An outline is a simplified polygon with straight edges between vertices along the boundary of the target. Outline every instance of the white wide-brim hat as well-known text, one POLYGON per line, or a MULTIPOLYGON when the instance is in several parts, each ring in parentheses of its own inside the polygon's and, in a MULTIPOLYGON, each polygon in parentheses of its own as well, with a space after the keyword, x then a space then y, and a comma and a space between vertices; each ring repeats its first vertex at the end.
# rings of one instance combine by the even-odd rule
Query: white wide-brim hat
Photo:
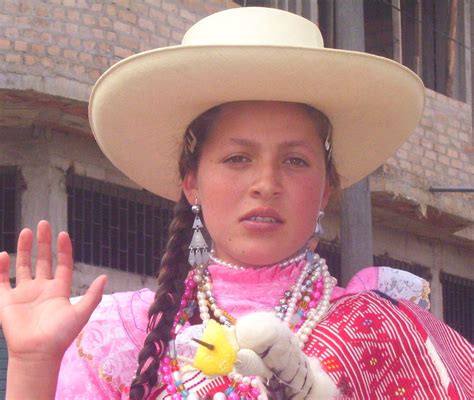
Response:
POLYGON ((323 112, 330 120, 332 127, 333 147, 332 156, 341 179, 341 187, 347 187, 371 173, 396 151, 415 128, 420 119, 424 103, 424 86, 419 77, 407 68, 394 61, 365 53, 324 48, 321 33, 315 24, 297 15, 277 9, 250 7, 230 9, 213 14, 199 21, 186 32, 181 45, 156 49, 138 54, 120 61, 103 74, 93 88, 89 105, 89 117, 92 130, 101 149, 116 167, 141 186, 165 198, 177 200, 182 189, 177 166, 186 127, 201 113, 219 104, 244 100, 270 100, 306 103, 323 112))

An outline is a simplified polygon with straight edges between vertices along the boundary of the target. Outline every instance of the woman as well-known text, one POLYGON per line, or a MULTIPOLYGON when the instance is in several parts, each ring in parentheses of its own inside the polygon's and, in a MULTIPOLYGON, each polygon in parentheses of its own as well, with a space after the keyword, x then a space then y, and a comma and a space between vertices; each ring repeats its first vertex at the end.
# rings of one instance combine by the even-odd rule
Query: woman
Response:
MULTIPOLYGON (((7 398, 113 398, 232 399, 289 398, 325 399, 340 396, 348 398, 468 398, 470 347, 459 336, 413 304, 371 291, 330 295, 335 284, 324 261, 311 251, 331 189, 349 185, 371 172, 404 141, 419 119, 423 103, 423 86, 415 75, 396 63, 364 54, 324 49, 319 31, 312 23, 292 14, 272 9, 247 8, 223 11, 200 21, 189 30, 180 46, 147 52, 122 61, 107 71, 95 86, 90 103, 90 123, 101 148, 117 167, 144 187, 177 202, 154 298, 148 290, 105 297, 98 306, 106 277, 97 278, 84 297, 71 306, 68 299, 73 262, 71 244, 66 232, 58 235, 57 268, 52 280, 51 233, 46 221, 38 224, 38 257, 35 280, 31 279, 32 232, 26 229, 20 233, 17 257, 17 287, 11 290, 8 283, 8 255, 0 254, 0 315, 10 353, 7 398), (210 258, 202 233, 204 224, 213 243, 210 258), (435 324, 439 335, 430 333, 429 324, 435 324)), ((377 277, 367 287, 378 289, 377 277)))

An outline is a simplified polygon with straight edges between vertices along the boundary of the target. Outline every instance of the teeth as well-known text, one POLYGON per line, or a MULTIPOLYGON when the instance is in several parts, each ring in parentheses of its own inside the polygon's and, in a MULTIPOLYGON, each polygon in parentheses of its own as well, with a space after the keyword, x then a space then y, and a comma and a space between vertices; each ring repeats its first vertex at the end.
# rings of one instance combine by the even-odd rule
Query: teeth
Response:
POLYGON ((251 221, 262 222, 276 223, 278 221, 274 218, 270 217, 265 217, 255 216, 250 218, 251 221))

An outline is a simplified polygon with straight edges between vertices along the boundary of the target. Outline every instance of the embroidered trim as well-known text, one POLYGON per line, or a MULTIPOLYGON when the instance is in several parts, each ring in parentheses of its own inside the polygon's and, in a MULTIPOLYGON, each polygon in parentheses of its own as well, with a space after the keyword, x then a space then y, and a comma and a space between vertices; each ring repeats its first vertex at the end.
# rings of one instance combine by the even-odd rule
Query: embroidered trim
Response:
POLYGON ((76 342, 76 346, 78 353, 78 355, 82 358, 87 359, 85 360, 91 361, 93 358, 92 354, 86 353, 82 347, 82 341, 84 333, 84 331, 81 331, 77 337, 76 342))

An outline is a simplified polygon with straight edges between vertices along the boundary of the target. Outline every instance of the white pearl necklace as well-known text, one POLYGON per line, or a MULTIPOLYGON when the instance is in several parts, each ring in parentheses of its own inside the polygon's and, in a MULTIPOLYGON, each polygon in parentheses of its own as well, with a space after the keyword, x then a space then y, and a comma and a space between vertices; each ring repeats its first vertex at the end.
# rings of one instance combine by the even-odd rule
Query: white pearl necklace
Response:
MULTIPOLYGON (((209 257, 213 262, 220 265, 231 269, 241 270, 245 270, 249 267, 234 264, 227 262, 224 261, 218 258, 214 255, 214 250, 211 250, 209 257)), ((304 251, 292 258, 288 259, 281 263, 277 264, 280 268, 284 268, 293 263, 301 261, 305 256, 306 255, 306 251, 304 251)))
POLYGON ((330 299, 333 288, 336 286, 336 280, 331 277, 324 259, 320 259, 320 266, 323 279, 323 290, 321 298, 316 307, 309 310, 306 321, 301 326, 296 333, 296 335, 299 340, 301 349, 303 349, 310 336, 312 331, 324 316, 328 310, 330 305, 330 299))
MULTIPOLYGON (((307 314, 307 319, 295 333, 299 341, 300 349, 304 347, 310 336, 313 329, 326 313, 329 308, 329 303, 332 290, 336 283, 334 278, 331 277, 324 259, 320 258, 318 254, 308 253, 306 265, 303 268, 291 292, 291 296, 286 311, 276 313, 277 317, 288 325, 290 325, 296 311, 297 302, 302 298, 303 287, 305 282, 315 283, 322 275, 323 288, 321 297, 316 307, 310 309, 307 314)), ((211 312, 220 323, 228 326, 232 326, 233 322, 225 311, 219 308, 212 293, 212 284, 209 271, 206 266, 202 265, 197 268, 194 278, 198 286, 198 290, 197 297, 200 316, 205 326, 211 317, 211 312)), ((302 258, 300 254, 295 259, 301 260, 306 254, 305 252, 302 258)), ((214 262, 218 262, 217 259, 210 257, 214 262)), ((290 264, 289 259, 286 266, 290 264)))

